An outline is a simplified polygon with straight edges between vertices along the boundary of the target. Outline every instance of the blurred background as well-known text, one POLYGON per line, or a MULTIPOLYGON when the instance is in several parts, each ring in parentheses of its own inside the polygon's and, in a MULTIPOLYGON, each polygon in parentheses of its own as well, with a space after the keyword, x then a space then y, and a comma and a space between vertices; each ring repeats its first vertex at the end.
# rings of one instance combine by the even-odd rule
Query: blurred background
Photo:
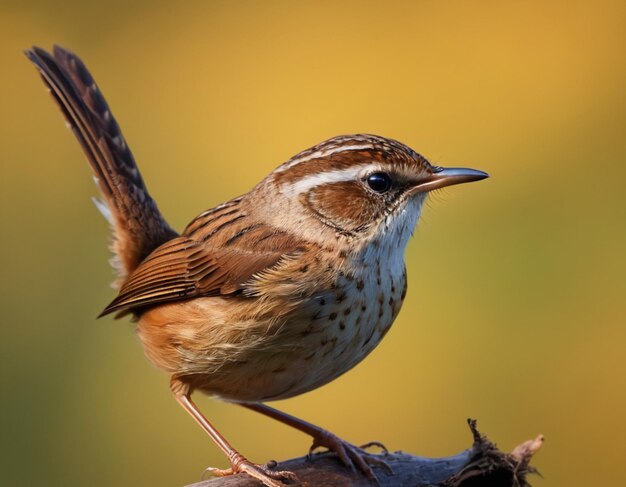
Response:
MULTIPOLYGON (((337 134, 369 132, 397 138, 440 165, 467 165, 490 172, 492 179, 435 194, 406 252, 410 291, 402 313, 380 347, 360 366, 324 388, 275 405, 358 443, 379 439, 392 449, 428 456, 448 456, 472 444, 465 418, 478 418, 480 429, 505 450, 542 432, 547 442, 533 461, 545 478, 533 477, 533 485, 571 486, 615 485, 623 479, 626 396, 626 197, 624 187, 626 175, 626 8, 623 1, 555 2, 306 2, 274 1, 103 2, 2 0, 0 10, 0 137, 2 237, 0 241, 2 325, 0 329, 0 468, 3 485, 178 486, 197 481, 206 465, 226 467, 225 458, 170 396, 167 377, 146 362, 130 322, 94 318, 113 297, 107 247, 108 227, 89 199, 97 193, 82 153, 22 50, 35 43, 49 49, 54 42, 70 47, 85 60, 108 99, 161 210, 179 231, 199 212, 242 193, 296 152, 337 134)), ((235 446, 256 462, 300 456, 309 448, 309 438, 244 409, 198 396, 200 407, 235 446)))

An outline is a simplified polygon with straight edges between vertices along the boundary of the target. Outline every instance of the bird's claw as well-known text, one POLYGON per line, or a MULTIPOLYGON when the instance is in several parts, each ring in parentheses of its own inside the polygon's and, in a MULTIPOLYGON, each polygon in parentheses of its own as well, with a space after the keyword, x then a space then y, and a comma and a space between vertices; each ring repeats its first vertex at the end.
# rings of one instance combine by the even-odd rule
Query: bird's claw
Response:
POLYGON ((389 464, 377 456, 364 451, 364 449, 372 446, 376 446, 382 449, 384 454, 388 454, 386 448, 380 442, 370 442, 360 448, 345 441, 333 434, 327 431, 323 431, 314 437, 313 442, 309 450, 308 456, 309 460, 313 460, 313 454, 314 450, 320 447, 326 448, 330 451, 334 452, 339 458, 351 471, 356 472, 357 468, 365 474, 369 479, 374 481, 379 484, 378 480, 371 466, 384 468, 388 475, 393 475, 393 470, 389 464))
POLYGON ((383 443, 376 441, 372 441, 367 443, 360 446, 358 447, 362 450, 366 450, 373 447, 376 447, 380 449, 382 454, 387 455, 389 452, 385 445, 383 443))
POLYGON ((272 460, 265 465, 254 464, 244 458, 236 459, 231 463, 231 468, 225 469, 221 469, 209 467, 205 470, 203 477, 205 477, 207 474, 216 477, 223 477, 239 473, 244 473, 258 480, 268 487, 284 487, 299 483, 298 478, 295 473, 288 471, 277 471, 273 469, 277 466, 277 462, 272 460), (285 479, 289 484, 280 481, 285 479))

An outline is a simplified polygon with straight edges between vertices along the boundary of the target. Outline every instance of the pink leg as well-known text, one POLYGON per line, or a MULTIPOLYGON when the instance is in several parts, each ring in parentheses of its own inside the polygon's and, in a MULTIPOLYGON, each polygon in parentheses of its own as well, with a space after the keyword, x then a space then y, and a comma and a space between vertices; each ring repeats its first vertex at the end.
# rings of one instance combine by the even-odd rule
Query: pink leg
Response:
POLYGON ((260 481, 267 487, 285 487, 286 485, 278 479, 285 479, 296 482, 297 478, 292 472, 282 471, 272 471, 266 466, 257 465, 252 463, 234 449, 228 442, 215 428, 199 410, 195 404, 191 399, 188 385, 173 377, 170 386, 173 393, 176 399, 179 403, 196 421, 224 453, 228 458, 231 465, 230 469, 223 470, 214 468, 208 468, 207 471, 216 476, 225 476, 242 472, 260 481))
MULTIPOLYGON (((310 449, 310 454, 316 447, 324 447, 336 453, 345 465, 355 471, 355 465, 371 479, 377 481, 376 476, 373 471, 371 465, 383 467, 390 475, 393 474, 391 467, 385 462, 376 456, 372 455, 353 445, 341 439, 332 433, 310 423, 275 409, 264 404, 256 403, 246 403, 241 405, 247 408, 277 420, 309 435, 313 437, 313 443, 310 449)), ((363 447, 375 446, 379 446, 386 452, 384 446, 377 442, 371 442, 363 447)))

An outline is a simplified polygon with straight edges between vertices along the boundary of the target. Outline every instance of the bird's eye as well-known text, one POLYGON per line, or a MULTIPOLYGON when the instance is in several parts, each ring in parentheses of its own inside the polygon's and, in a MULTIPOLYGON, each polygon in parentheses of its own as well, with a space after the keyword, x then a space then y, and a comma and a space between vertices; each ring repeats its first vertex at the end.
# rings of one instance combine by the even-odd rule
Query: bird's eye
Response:
POLYGON ((389 190, 391 186, 391 177, 386 173, 382 172, 378 172, 372 174, 367 177, 367 185, 374 191, 378 193, 383 193, 389 190))

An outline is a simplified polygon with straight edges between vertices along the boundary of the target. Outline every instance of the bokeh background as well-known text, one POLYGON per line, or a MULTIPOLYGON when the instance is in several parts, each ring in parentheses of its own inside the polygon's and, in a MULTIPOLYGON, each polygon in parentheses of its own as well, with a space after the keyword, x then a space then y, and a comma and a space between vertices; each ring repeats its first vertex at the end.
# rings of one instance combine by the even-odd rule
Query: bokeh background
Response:
MULTIPOLYGON (((95 193, 87 163, 22 50, 34 43, 48 48, 56 41, 81 54, 109 100, 162 211, 179 230, 197 213, 243 192, 296 152, 339 133, 369 132, 398 138, 441 165, 466 165, 490 172, 491 180, 450 189, 432 198, 407 252, 409 295, 403 311, 385 341, 364 363, 328 387, 276 405, 358 443, 378 439, 392 448, 430 456, 448 456, 471 445, 465 418, 478 418, 480 428, 506 450, 542 432, 547 440, 534 462, 544 476, 533 484, 557 486, 617 485, 623 481, 626 393, 626 189, 626 8, 623 1, 555 2, 476 2, 108 1, 2 1, 0 11, 0 196, 1 200, 0 467, 2 485, 177 486, 197 481, 206 465, 227 466, 221 454, 170 396, 167 378, 146 361, 129 322, 94 318, 113 297, 107 247, 108 228, 89 200, 95 193)), ((302 455, 310 439, 279 424, 237 407, 198 397, 202 409, 234 444, 256 462, 302 455)))

